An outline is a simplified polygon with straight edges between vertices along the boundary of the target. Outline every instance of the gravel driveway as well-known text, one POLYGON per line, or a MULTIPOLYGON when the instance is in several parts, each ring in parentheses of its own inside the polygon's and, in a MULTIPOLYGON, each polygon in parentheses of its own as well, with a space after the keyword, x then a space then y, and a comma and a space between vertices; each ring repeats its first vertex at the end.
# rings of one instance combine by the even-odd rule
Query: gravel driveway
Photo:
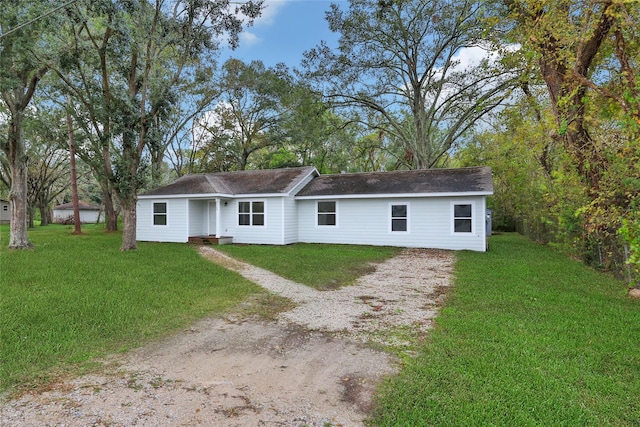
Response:
POLYGON ((450 283, 454 255, 450 252, 407 248, 397 256, 377 265, 373 273, 359 278, 355 285, 331 291, 318 291, 285 279, 265 270, 234 260, 210 247, 204 246, 200 250, 203 256, 237 272, 268 290, 292 300, 297 305, 294 309, 281 314, 275 323, 253 319, 206 319, 173 336, 122 356, 114 356, 106 362, 102 372, 55 384, 48 390, 35 394, 28 394, 0 406, 0 426, 361 426, 371 407, 371 398, 376 385, 385 375, 393 374, 398 368, 392 356, 367 344, 373 342, 402 346, 403 342, 393 342, 397 334, 383 332, 400 327, 424 333, 429 329, 450 283))

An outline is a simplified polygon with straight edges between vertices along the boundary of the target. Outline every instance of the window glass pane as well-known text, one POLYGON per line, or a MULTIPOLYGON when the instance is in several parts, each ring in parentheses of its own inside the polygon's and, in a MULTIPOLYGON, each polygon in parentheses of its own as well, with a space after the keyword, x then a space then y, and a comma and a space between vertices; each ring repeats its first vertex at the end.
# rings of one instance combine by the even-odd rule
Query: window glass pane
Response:
POLYGON ((239 202, 238 205, 238 209, 239 213, 249 213, 250 211, 250 203, 248 202, 239 202))
POLYGON ((470 233, 472 230, 472 221, 469 219, 455 219, 454 222, 454 231, 457 232, 466 232, 470 233))
POLYGON ((392 219, 392 231, 402 232, 406 232, 407 230, 407 220, 405 219, 392 219))
POLYGON ((470 204, 463 204, 459 205, 454 205, 454 217, 457 218, 471 218, 471 214, 472 210, 470 204))
POLYGON ((406 218, 407 216, 407 205, 392 205, 391 210, 392 208, 392 217, 395 218, 406 218))
POLYGON ((318 205, 318 212, 321 213, 334 213, 336 212, 336 208, 335 201, 325 201, 321 202, 318 202, 317 207, 318 205))
POLYGON ((241 214, 243 213, 239 214, 239 225, 250 225, 250 215, 248 214, 241 214))
POLYGON ((336 215, 334 214, 318 214, 318 225, 322 225, 335 226, 336 224, 336 215))
POLYGON ((254 212, 253 217, 253 224, 251 225, 258 226, 263 226, 264 224, 264 214, 260 213, 256 214, 254 212))
POLYGON ((164 214, 156 214, 158 215, 154 215, 153 220, 154 225, 166 225, 167 223, 167 216, 164 214))
POLYGON ((167 208, 166 203, 154 203, 153 206, 153 212, 156 213, 165 213, 167 212, 167 208))
POLYGON ((253 202, 252 206, 253 210, 253 213, 264 213, 264 202, 253 202))

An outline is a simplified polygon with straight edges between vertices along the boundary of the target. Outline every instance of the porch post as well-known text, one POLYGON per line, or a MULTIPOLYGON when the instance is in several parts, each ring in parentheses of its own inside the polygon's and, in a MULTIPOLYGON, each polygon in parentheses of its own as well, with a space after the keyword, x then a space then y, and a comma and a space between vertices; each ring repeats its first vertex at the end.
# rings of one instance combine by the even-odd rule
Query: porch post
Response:
POLYGON ((215 237, 220 239, 221 235, 220 231, 221 227, 221 206, 220 202, 221 202, 220 198, 215 198, 216 204, 216 230, 215 237))

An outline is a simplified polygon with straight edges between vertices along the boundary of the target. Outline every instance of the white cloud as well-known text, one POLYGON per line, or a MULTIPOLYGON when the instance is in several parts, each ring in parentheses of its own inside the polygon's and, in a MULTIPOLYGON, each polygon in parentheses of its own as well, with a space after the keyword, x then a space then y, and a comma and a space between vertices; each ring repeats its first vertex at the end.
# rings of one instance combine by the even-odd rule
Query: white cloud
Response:
POLYGON ((251 28, 268 27, 274 24, 280 9, 286 5, 291 0, 265 0, 261 16, 256 19, 255 20, 252 27, 247 27, 239 34, 241 45, 244 46, 254 46, 259 44, 264 40, 251 30, 251 28))
POLYGON ((257 26, 269 26, 275 23, 275 18, 278 14, 279 10, 287 4, 289 0, 266 0, 260 17, 256 19, 254 25, 257 26))
POLYGON ((464 70, 478 65, 482 60, 488 57, 490 58, 495 56, 495 52, 489 52, 481 47, 473 46, 475 47, 463 48, 454 56, 454 60, 459 61, 459 63, 456 67, 456 69, 464 70))
POLYGON ((258 44, 263 40, 254 33, 250 31, 244 30, 244 31, 240 33, 239 38, 240 36, 240 42, 242 46, 252 46, 258 44))
MULTIPOLYGON (((501 52, 486 49, 478 46, 473 46, 475 47, 463 48, 454 56, 454 60, 459 61, 459 64, 453 69, 458 70, 465 70, 480 64, 483 59, 488 59, 490 63, 500 58, 501 52)), ((512 44, 501 47, 506 52, 514 52, 520 49, 520 45, 516 44, 512 44)))

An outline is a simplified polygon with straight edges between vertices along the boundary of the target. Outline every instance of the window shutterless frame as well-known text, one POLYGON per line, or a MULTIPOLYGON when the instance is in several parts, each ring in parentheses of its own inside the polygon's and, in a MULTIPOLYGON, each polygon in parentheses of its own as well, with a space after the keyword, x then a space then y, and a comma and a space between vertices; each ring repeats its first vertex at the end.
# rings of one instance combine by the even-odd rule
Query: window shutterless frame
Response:
POLYGON ((157 202, 153 202, 152 209, 152 222, 153 226, 168 226, 168 203, 165 201, 159 201, 157 202))
POLYGON ((474 224, 475 206, 474 202, 466 201, 457 201, 451 203, 451 232, 456 235, 473 234, 474 232, 474 224))
POLYGON ((390 219, 389 226, 389 232, 394 233, 409 233, 409 203, 390 203, 389 206, 390 219))
POLYGON ((265 226, 266 224, 265 220, 266 210, 266 202, 262 200, 249 200, 247 201, 239 201, 237 205, 238 209, 238 226, 265 226))
POLYGON ((316 201, 316 226, 321 227, 337 227, 337 201, 329 201, 323 200, 321 201, 316 201))

